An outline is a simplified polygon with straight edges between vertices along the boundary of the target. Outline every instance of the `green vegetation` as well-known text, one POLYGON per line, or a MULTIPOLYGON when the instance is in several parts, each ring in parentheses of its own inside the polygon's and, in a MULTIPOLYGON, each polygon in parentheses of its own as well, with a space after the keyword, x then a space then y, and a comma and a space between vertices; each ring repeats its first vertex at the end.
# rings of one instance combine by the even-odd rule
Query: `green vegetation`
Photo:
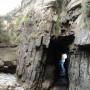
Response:
POLYGON ((64 11, 65 7, 65 6, 67 2, 67 0, 54 0, 56 1, 51 1, 47 6, 47 8, 52 8, 52 9, 58 16, 55 27, 56 32, 55 30, 55 35, 58 36, 60 34, 61 30, 61 19, 60 15, 63 9, 64 11))
MULTIPOLYGON (((18 44, 19 43, 21 39, 19 38, 21 38, 20 29, 22 25, 22 24, 26 24, 27 26, 27 22, 28 23, 30 19, 30 14, 31 16, 29 9, 23 11, 19 9, 20 10, 15 10, 11 12, 7 15, 4 17, 3 18, 3 22, 6 21, 6 24, 1 22, 0 23, 0 42, 5 42, 13 44, 15 44, 13 43, 18 44)), ((48 8, 52 8, 52 9, 57 16, 57 18, 56 22, 54 26, 55 26, 55 35, 57 36, 60 34, 61 30, 61 19, 60 15, 65 6, 67 0, 56 0, 51 2, 50 2, 47 7, 48 8)), ((1 19, 0 21, 2 21, 1 19)))
POLYGON ((55 27, 56 31, 55 29, 55 34, 57 37, 61 29, 61 27, 60 23, 61 25, 60 21, 60 17, 58 17, 56 23, 55 27))
POLYGON ((11 44, 9 43, 14 44, 15 44, 19 42, 20 41, 16 39, 18 39, 18 30, 15 29, 17 29, 15 25, 13 23, 13 19, 11 17, 7 16, 3 17, 0 17, 0 43, 11 44))
POLYGON ((0 30, 0 43, 9 43, 10 42, 9 39, 9 35, 8 37, 7 32, 0 30))
POLYGON ((9 43, 9 37, 7 33, 8 32, 4 30, 3 18, 1 16, 0 19, 0 43, 9 43))
POLYGON ((14 16, 11 15, 12 11, 9 16, 9 13, 7 16, 3 17, 3 23, 0 23, 0 36, 1 42, 7 42, 13 44, 19 44, 21 40, 21 34, 20 30, 23 23, 25 24, 26 23, 29 21, 29 13, 25 13, 25 11, 23 15, 23 12, 17 12, 17 14, 18 15, 14 16), (4 23, 5 22, 7 23, 4 23))

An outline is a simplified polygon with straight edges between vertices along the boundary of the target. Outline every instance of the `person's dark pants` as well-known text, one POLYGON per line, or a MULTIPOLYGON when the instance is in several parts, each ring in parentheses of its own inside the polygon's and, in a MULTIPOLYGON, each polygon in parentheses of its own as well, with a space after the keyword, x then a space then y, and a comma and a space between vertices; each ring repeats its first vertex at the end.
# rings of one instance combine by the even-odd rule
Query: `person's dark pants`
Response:
POLYGON ((61 76, 65 76, 65 71, 64 62, 61 60, 59 60, 59 75, 61 76))

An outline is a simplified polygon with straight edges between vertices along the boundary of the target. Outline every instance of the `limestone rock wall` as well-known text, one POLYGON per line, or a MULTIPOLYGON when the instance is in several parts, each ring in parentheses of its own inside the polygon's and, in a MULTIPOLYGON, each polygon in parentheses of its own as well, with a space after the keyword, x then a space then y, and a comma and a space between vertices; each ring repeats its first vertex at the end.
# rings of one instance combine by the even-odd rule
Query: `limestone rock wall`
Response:
MULTIPOLYGON (((22 35, 22 41, 20 45, 19 55, 19 59, 17 63, 17 74, 19 79, 22 83, 22 84, 25 89, 26 90, 43 90, 43 85, 42 85, 44 78, 45 67, 46 61, 45 63, 47 56, 46 58, 47 54, 46 51, 49 46, 50 40, 50 36, 52 25, 52 13, 50 8, 49 10, 41 8, 41 3, 39 8, 39 6, 31 8, 28 7, 30 6, 25 7, 25 9, 29 8, 30 14, 29 12, 30 17, 29 22, 25 23, 22 27, 21 29, 22 35)), ((37 3, 36 1, 36 5, 38 5, 37 3)), ((44 1, 42 0, 39 2, 44 1)))
POLYGON ((86 0, 72 0, 68 3, 67 10, 67 14, 64 16, 66 16, 63 20, 63 16, 62 19, 62 23, 65 28, 67 24, 69 24, 68 26, 68 30, 73 31, 74 31, 75 35, 75 39, 73 48, 71 47, 70 46, 71 52, 74 51, 72 52, 74 53, 70 53, 70 61, 68 73, 69 73, 69 90, 90 90, 89 83, 90 85, 89 77, 90 79, 89 70, 90 62, 89 64, 90 55, 89 50, 90 46, 89 48, 90 41, 89 36, 90 38, 90 30, 87 24, 89 23, 89 20, 90 16, 87 17, 88 12, 87 14, 86 11, 87 13, 87 9, 85 8, 88 4, 89 6, 90 4, 87 3, 90 1, 86 0), (83 50, 80 50, 80 47, 83 47, 83 50), (88 50, 85 49, 88 47, 88 50))
MULTIPOLYGON (((89 22, 90 18, 89 20, 90 17, 88 13, 90 12, 89 9, 90 3, 89 5, 89 0, 73 0, 69 1, 66 8, 66 12, 64 11, 62 11, 66 13, 63 14, 61 21, 62 19, 62 23, 65 23, 69 24, 68 27, 68 29, 75 32, 75 42, 74 43, 78 45, 81 45, 90 44, 90 26, 89 28, 90 25, 89 24, 90 20, 89 22)), ((64 28, 66 25, 64 24, 64 28)))
POLYGON ((69 86, 69 90, 89 90, 90 88, 89 83, 90 85, 90 80, 89 82, 90 76, 90 71, 89 73, 90 69, 89 66, 90 68, 90 62, 89 61, 90 57, 90 53, 88 52, 80 51, 76 52, 78 51, 74 52, 74 53, 75 54, 71 55, 70 59, 70 63, 69 66, 70 64, 69 69, 69 82, 70 82, 69 86))
MULTIPOLYGON (((53 74, 54 67, 48 65, 45 72, 46 59, 47 57, 47 50, 49 46, 51 35, 53 24, 52 25, 52 20, 55 19, 54 16, 54 14, 51 9, 46 9, 45 7, 49 0, 23 0, 22 5, 22 9, 25 9, 22 11, 28 11, 28 8, 30 13, 29 12, 30 17, 29 22, 26 23, 22 25, 21 31, 22 33, 22 41, 20 45, 19 55, 19 59, 17 63, 17 74, 18 78, 22 83, 23 87, 24 85, 25 90, 48 90, 49 87, 52 82, 53 81, 48 82, 48 80, 45 81, 47 75, 48 78, 48 74, 50 78, 48 79, 53 80, 53 76, 51 79, 51 77, 53 74), (52 70, 49 69, 52 68, 52 70), (49 73, 50 71, 51 73, 51 74, 49 73)), ((61 19, 62 27, 65 28, 66 31, 74 31, 75 35, 75 40, 74 44, 78 45, 82 45, 89 44, 89 31, 87 27, 85 22, 83 22, 84 19, 82 11, 83 3, 81 3, 85 0, 67 0, 67 5, 65 10, 67 10, 61 13, 61 19)), ((69 73, 69 90, 90 90, 89 83, 90 85, 89 76, 89 54, 88 52, 83 50, 84 51, 82 51, 77 50, 72 53, 70 53, 70 61, 68 73, 69 73)), ((71 52, 77 48, 73 45, 72 49, 70 46, 70 48, 71 52)), ((78 47, 77 49, 79 49, 78 47)))

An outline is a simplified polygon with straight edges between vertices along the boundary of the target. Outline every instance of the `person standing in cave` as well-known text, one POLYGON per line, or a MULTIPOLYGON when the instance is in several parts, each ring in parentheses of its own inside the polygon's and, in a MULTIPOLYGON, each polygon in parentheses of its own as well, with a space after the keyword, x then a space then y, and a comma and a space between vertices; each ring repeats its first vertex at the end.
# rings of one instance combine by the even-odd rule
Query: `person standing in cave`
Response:
POLYGON ((59 63, 59 72, 60 76, 65 76, 66 75, 66 71, 64 65, 65 61, 67 58, 67 54, 65 53, 64 52, 61 56, 61 60, 60 58, 58 65, 59 63))

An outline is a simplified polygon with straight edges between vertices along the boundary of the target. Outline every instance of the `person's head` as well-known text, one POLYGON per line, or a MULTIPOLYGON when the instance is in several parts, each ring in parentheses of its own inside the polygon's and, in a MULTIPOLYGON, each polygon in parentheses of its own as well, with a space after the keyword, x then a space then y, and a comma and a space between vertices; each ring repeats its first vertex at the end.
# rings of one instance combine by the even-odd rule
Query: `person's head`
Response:
POLYGON ((65 59, 63 60, 67 59, 67 54, 65 53, 63 54, 62 55, 62 59, 65 59))

